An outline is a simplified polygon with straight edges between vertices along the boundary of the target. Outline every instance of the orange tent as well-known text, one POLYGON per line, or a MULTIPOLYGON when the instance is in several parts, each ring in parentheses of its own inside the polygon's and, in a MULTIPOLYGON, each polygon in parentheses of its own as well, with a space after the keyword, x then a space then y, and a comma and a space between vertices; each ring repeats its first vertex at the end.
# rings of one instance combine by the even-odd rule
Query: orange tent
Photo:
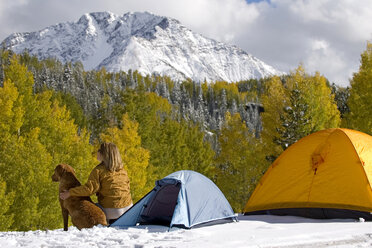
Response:
MULTIPOLYGON (((261 179, 247 203, 244 209, 244 213, 250 213, 255 211, 268 210, 274 213, 312 217, 309 210, 321 210, 323 214, 327 210, 341 210, 362 212, 372 219, 372 192, 371 188, 372 178, 372 136, 353 130, 336 128, 338 129, 329 129, 317 132, 303 138, 291 146, 280 155, 269 168, 261 179), (303 210, 308 211, 303 215, 303 210)), ((330 214, 332 217, 343 217, 330 214)), ((327 217, 321 214, 320 218, 327 217)))

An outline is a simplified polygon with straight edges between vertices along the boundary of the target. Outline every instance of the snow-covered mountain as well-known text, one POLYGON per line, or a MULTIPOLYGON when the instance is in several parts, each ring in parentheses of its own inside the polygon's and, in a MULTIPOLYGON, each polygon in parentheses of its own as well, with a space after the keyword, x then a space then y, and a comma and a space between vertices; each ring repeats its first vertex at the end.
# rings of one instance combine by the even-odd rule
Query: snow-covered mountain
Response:
POLYGON ((63 62, 71 62, 81 61, 87 70, 98 69, 104 66, 106 70, 115 72, 121 70, 126 71, 130 69, 137 70, 143 74, 152 74, 167 75, 176 80, 181 80, 188 78, 197 81, 212 81, 221 80, 232 82, 253 78, 260 78, 282 73, 239 48, 234 46, 222 43, 193 32, 174 19, 156 15, 146 12, 129 13, 119 16, 109 12, 98 12, 83 15, 77 22, 62 23, 48 27, 36 32, 15 33, 4 39, 5 47, 19 53, 27 50, 41 59, 52 57, 56 58, 63 62))

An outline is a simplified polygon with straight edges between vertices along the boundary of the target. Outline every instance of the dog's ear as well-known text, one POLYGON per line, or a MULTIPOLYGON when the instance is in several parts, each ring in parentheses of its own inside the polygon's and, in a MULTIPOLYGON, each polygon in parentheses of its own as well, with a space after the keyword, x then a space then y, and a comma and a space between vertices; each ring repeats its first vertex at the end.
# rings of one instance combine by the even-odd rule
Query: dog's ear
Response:
POLYGON ((75 175, 75 171, 74 171, 73 167, 67 164, 61 164, 61 167, 62 165, 64 172, 62 173, 70 173, 75 175))
POLYGON ((65 165, 63 164, 59 164, 58 166, 57 164, 56 171, 59 177, 61 177, 65 174, 66 170, 65 165))
POLYGON ((63 164, 58 164, 56 168, 58 173, 60 174, 64 174, 62 173, 66 170, 63 168, 63 164))
POLYGON ((64 172, 63 166, 60 164, 58 165, 57 165, 54 171, 54 174, 52 176, 52 181, 58 182, 63 174, 64 172))

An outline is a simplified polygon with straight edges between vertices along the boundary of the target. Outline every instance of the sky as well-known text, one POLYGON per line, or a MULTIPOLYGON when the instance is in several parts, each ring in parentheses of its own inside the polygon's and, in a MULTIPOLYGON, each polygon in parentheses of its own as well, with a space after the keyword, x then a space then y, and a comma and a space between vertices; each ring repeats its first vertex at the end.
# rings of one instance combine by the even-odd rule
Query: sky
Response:
POLYGON ((343 86, 348 86, 354 73, 359 70, 361 53, 366 49, 367 42, 372 40, 372 0, 231 0, 104 0, 0 0, 0 42, 12 33, 19 32, 36 31, 51 25, 67 21, 75 22, 85 13, 101 11, 110 11, 121 16, 128 12, 147 11, 152 13, 177 19, 185 26, 194 31, 210 38, 237 46, 268 64, 284 72, 292 72, 302 63, 307 73, 312 74, 318 71, 331 82, 343 86))

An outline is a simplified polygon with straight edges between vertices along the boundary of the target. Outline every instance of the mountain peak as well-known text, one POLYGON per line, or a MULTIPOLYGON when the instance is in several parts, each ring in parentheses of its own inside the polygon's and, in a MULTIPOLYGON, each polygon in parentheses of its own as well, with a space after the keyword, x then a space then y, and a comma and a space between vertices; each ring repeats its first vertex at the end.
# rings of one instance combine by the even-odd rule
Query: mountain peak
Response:
POLYGON ((79 24, 83 24, 90 23, 94 20, 96 22, 100 24, 107 25, 111 24, 114 21, 118 18, 118 16, 110 12, 93 12, 91 13, 87 13, 82 16, 78 21, 77 23, 79 24))
POLYGON ((130 12, 120 16, 110 12, 94 12, 85 14, 76 22, 69 22, 53 25, 36 32, 26 33, 14 33, 4 40, 5 47, 19 53, 26 50, 42 59, 49 57, 54 57, 64 62, 71 62, 81 61, 86 69, 98 69, 104 66, 109 71, 130 70, 137 70, 141 73, 167 75, 176 80, 183 80, 187 78, 197 81, 212 81, 221 80, 231 82, 254 78, 260 78, 282 73, 237 47, 212 40, 193 32, 185 27, 177 20, 147 12, 130 12))

